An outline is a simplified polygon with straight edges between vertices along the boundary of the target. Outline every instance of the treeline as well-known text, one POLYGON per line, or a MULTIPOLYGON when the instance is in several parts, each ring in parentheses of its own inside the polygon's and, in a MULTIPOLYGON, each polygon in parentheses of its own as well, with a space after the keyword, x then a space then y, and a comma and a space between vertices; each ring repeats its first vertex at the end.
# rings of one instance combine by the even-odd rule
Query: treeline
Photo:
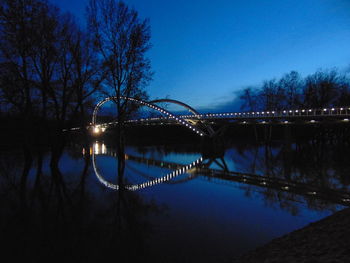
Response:
POLYGON ((87 33, 79 27, 72 15, 62 12, 55 6, 43 0, 1 0, 0 19, 0 87, 1 112, 15 116, 19 116, 26 124, 37 121, 41 123, 54 120, 61 127, 66 121, 74 119, 84 119, 87 107, 92 104, 91 95, 98 90, 102 78, 93 44, 87 33))
POLYGON ((328 70, 322 71, 320 70, 304 78, 296 71, 292 71, 279 79, 274 79, 263 82, 261 86, 252 87, 248 87, 242 90, 239 98, 242 102, 242 110, 252 111, 265 110, 278 110, 287 109, 310 108, 320 108, 327 107, 346 106, 350 105, 350 79, 346 74, 342 74, 335 70, 328 70))
POLYGON ((82 27, 71 14, 61 12, 59 8, 45 0, 0 0, 0 117, 14 116, 22 122, 24 127, 49 125, 58 131, 65 127, 72 125, 86 125, 89 121, 92 108, 95 104, 98 97, 117 96, 118 110, 130 108, 126 103, 120 103, 121 96, 147 96, 143 89, 151 75, 149 61, 143 56, 149 47, 150 32, 147 20, 140 20, 136 11, 127 7, 123 2, 111 0, 90 0, 87 6, 87 17, 86 26, 82 27))

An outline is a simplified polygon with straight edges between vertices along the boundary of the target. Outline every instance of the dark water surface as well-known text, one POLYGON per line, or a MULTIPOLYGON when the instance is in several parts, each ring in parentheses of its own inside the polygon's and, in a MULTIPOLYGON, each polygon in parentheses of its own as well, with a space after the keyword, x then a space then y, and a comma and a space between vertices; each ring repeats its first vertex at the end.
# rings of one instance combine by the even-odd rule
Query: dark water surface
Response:
POLYGON ((150 260, 154 262, 228 262, 236 256, 253 249, 275 238, 325 217, 347 206, 349 199, 350 165, 342 149, 312 143, 264 145, 232 144, 219 151, 211 150, 201 151, 198 145, 183 144, 171 146, 127 146, 125 150, 125 169, 122 176, 118 175, 117 149, 107 142, 98 141, 86 147, 73 142, 55 157, 46 149, 31 157, 23 155, 21 151, 8 149, 0 152, 1 237, 2 251, 9 254, 14 258, 28 258, 37 260, 70 259, 81 261, 95 261, 105 259, 111 256, 118 262, 128 262, 150 260))

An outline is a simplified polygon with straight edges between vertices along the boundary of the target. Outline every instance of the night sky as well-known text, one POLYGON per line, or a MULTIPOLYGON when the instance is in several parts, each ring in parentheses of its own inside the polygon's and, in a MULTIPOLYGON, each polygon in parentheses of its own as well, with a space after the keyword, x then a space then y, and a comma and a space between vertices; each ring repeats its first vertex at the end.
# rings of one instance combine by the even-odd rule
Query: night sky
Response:
MULTIPOLYGON (((142 18, 150 18, 153 47, 148 53, 155 76, 148 89, 151 98, 162 98, 166 96, 183 101, 201 110, 209 109, 218 110, 231 107, 237 91, 250 85, 256 85, 274 77, 278 78, 292 70, 296 70, 304 76, 320 69, 338 68, 342 72, 350 68, 350 0, 234 0, 200 0, 196 1, 174 0, 124 0, 128 5, 135 8, 142 18)), ((86 0, 50 0, 64 10, 74 14, 84 23, 86 0)))

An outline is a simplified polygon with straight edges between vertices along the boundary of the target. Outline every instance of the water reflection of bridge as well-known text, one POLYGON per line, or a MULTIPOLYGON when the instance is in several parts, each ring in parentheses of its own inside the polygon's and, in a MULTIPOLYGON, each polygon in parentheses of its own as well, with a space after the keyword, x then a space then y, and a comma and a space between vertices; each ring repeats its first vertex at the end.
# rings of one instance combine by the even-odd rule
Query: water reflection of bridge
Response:
MULTIPOLYGON (((157 178, 156 179, 151 180, 158 183, 145 183, 141 188, 167 182, 181 174, 186 173, 192 175, 187 178, 188 181, 198 176, 204 177, 212 182, 225 183, 225 184, 238 183, 255 186, 263 188, 267 188, 279 191, 286 192, 306 197, 343 205, 348 206, 350 205, 350 193, 342 190, 338 190, 316 186, 301 182, 274 177, 267 175, 261 175, 231 171, 227 169, 215 169, 208 167, 216 160, 208 159, 205 160, 201 159, 201 162, 197 162, 191 166, 173 162, 169 162, 161 160, 156 160, 149 158, 130 155, 126 155, 126 160, 144 164, 151 166, 173 170, 173 176, 167 180, 157 178)), ((94 155, 104 155, 117 157, 116 152, 108 148, 102 145, 94 148, 94 155)))

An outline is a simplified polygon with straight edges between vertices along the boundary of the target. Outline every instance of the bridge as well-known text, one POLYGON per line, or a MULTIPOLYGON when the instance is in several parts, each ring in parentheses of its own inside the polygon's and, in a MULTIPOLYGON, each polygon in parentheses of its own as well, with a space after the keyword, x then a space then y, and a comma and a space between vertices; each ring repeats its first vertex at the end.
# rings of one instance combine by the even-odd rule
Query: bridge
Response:
MULTIPOLYGON (((142 107, 147 107, 163 115, 159 117, 132 119, 124 122, 129 125, 178 125, 183 126, 200 136, 208 136, 212 137, 216 134, 211 125, 218 123, 228 123, 247 124, 252 123, 257 124, 269 124, 273 123, 286 124, 290 124, 294 122, 300 122, 313 124, 330 120, 339 122, 348 123, 350 119, 350 107, 338 107, 310 109, 296 109, 280 110, 260 111, 233 112, 217 113, 208 113, 202 114, 198 112, 190 106, 182 102, 171 99, 160 99, 147 102, 143 100, 129 97, 121 97, 121 99, 135 103, 142 107), (192 114, 182 115, 177 115, 158 105, 158 103, 164 103, 175 104, 189 111, 192 114)), ((116 121, 104 123, 98 123, 97 118, 100 108, 106 103, 110 101, 115 101, 118 97, 107 97, 96 105, 93 112, 92 121, 88 127, 96 135, 105 132, 108 128, 117 125, 116 121)), ((75 130, 79 130, 80 127, 76 128, 66 129, 63 131, 75 130)))
MULTIPOLYGON (((163 183, 169 183, 181 175, 187 174, 188 178, 180 182, 187 181, 199 176, 205 178, 210 181, 227 184, 237 183, 256 186, 262 188, 267 188, 285 192, 291 193, 308 198, 323 200, 329 202, 346 206, 350 206, 350 193, 346 191, 338 189, 333 189, 316 186, 301 182, 275 177, 268 175, 261 175, 237 172, 228 170, 226 165, 218 165, 223 169, 216 169, 210 168, 210 164, 217 161, 213 159, 205 159, 202 157, 187 165, 141 157, 130 155, 126 155, 126 160, 132 161, 152 166, 169 169, 173 171, 160 178, 151 178, 148 182, 137 184, 132 184, 124 186, 128 190, 134 191, 157 185, 163 183)), ((94 144, 92 151, 92 161, 95 173, 99 181, 105 186, 114 190, 118 190, 119 186, 105 180, 98 170, 96 162, 96 155, 104 155, 116 157, 117 155, 115 151, 108 149, 104 145, 94 144)))

